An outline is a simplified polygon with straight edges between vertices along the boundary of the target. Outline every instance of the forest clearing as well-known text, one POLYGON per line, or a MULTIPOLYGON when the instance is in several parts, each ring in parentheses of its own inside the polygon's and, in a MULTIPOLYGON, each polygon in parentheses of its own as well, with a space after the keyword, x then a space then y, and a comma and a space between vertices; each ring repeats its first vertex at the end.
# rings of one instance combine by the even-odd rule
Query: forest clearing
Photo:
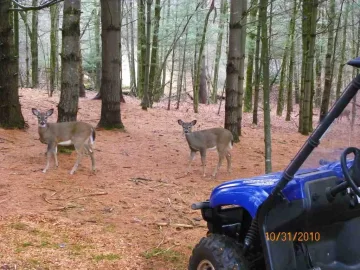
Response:
MULTIPOLYGON (((263 160, 263 128, 261 115, 258 126, 251 125, 251 115, 245 113, 243 135, 232 151, 233 169, 231 174, 227 175, 225 162, 220 169, 216 179, 211 179, 210 174, 217 161, 216 151, 209 151, 207 167, 208 176, 202 177, 199 153, 194 159, 191 175, 185 176, 188 161, 189 149, 177 120, 181 117, 185 121, 198 120, 195 130, 222 125, 224 106, 217 116, 218 105, 202 105, 199 114, 192 113, 191 103, 184 102, 178 110, 166 111, 166 103, 159 103, 147 112, 138 109, 139 100, 126 96, 126 103, 122 104, 122 115, 126 131, 96 130, 95 157, 97 161, 97 172, 93 175, 90 170, 90 157, 85 157, 74 176, 68 174, 76 158, 76 153, 58 153, 59 168, 55 169, 52 158, 49 171, 44 175, 41 171, 45 165, 45 145, 40 143, 37 131, 37 119, 31 112, 32 106, 44 110, 55 107, 59 99, 59 95, 48 98, 45 90, 20 89, 22 112, 29 126, 27 131, 0 130, 0 204, 1 264, 10 266, 4 269, 45 269, 185 269, 193 246, 206 232, 206 224, 197 211, 190 210, 191 203, 208 198, 213 187, 225 181, 264 173, 263 160)), ((273 127, 273 153, 274 171, 283 169, 307 137, 292 131, 296 125, 274 115, 273 127)), ((79 100, 79 119, 94 125, 98 122, 101 102, 91 99, 96 93, 88 91, 86 97, 79 100)), ((55 122, 56 115, 49 117, 49 122, 55 122)))
POLYGON ((338 264, 345 269, 360 269, 360 253, 356 247, 360 239, 357 229, 360 224, 360 149, 353 148, 359 144, 360 120, 358 116, 360 79, 360 1, 340 0, 248 0, 196 0, 0 0, 0 269, 114 269, 155 270, 245 270, 332 269, 338 264), (314 230, 327 236, 317 243, 304 243, 295 238, 289 243, 269 243, 268 234, 280 230, 295 233, 314 230), (349 163, 348 154, 354 154, 356 162, 349 163), (231 171, 227 172, 227 163, 231 160, 231 171), (206 161, 206 176, 202 172, 206 161))

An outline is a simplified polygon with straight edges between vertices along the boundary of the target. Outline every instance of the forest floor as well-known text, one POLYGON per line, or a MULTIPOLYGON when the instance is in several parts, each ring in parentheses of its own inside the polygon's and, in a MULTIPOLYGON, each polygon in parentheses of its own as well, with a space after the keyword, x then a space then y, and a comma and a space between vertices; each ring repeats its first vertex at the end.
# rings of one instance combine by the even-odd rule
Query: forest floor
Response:
MULTIPOLYGON (((217 112, 219 105, 200 105, 198 114, 193 114, 191 100, 183 101, 179 110, 175 110, 175 100, 170 111, 166 110, 167 101, 160 102, 147 111, 141 110, 139 99, 125 96, 126 103, 121 105, 121 116, 126 130, 122 132, 110 130, 97 130, 95 149, 97 171, 94 175, 90 170, 90 158, 85 157, 74 176, 69 174, 76 158, 76 152, 58 154, 59 166, 56 170, 52 158, 50 170, 45 174, 41 172, 46 162, 46 146, 40 143, 37 128, 37 120, 31 111, 32 106, 41 110, 55 109, 54 115, 49 118, 49 122, 56 122, 59 93, 49 98, 45 90, 20 89, 22 112, 29 126, 26 131, 0 129, 0 269, 154 269, 158 270, 185 269, 193 247, 206 233, 207 229, 199 211, 193 211, 190 207, 192 203, 208 199, 212 189, 224 181, 264 174, 264 152, 263 119, 261 110, 259 116, 259 126, 252 126, 252 113, 244 113, 242 135, 239 143, 234 144, 232 155, 233 166, 231 174, 227 174, 225 160, 215 180, 209 176, 217 162, 217 151, 209 151, 207 159, 207 177, 201 177, 201 163, 199 153, 194 159, 191 175, 185 176, 189 154, 189 149, 177 120, 191 121, 195 118, 198 122, 193 130, 222 126, 224 115, 224 101, 219 116, 217 112)), ((283 170, 307 138, 297 133, 297 117, 293 117, 293 121, 286 122, 284 117, 275 116, 276 107, 272 104, 272 159, 273 171, 283 170)), ((87 91, 87 97, 79 100, 78 120, 83 120, 96 126, 100 119, 101 101, 91 99, 96 93, 87 91)))

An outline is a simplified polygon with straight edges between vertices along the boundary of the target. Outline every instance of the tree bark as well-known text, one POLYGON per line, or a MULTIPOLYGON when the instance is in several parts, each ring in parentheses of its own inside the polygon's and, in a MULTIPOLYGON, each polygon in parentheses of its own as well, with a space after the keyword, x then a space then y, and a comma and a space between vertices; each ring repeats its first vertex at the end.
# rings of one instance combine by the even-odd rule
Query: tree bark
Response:
POLYGON ((101 115, 98 127, 109 129, 115 128, 120 129, 124 128, 121 118, 120 105, 120 67, 119 62, 121 57, 119 48, 120 36, 120 18, 119 9, 120 1, 116 0, 101 0, 101 9, 102 31, 101 35, 102 45, 102 70, 101 87, 100 91, 101 93, 101 115))
POLYGON ((344 22, 342 35, 343 33, 342 39, 340 61, 338 72, 338 75, 336 89, 336 100, 339 99, 341 92, 341 87, 343 72, 344 66, 346 45, 347 39, 347 25, 349 10, 348 3, 346 4, 345 13, 344 22))
POLYGON ((241 136, 242 121, 243 107, 244 85, 245 62, 245 58, 246 56, 245 52, 246 42, 246 35, 247 13, 247 0, 243 0, 242 3, 240 12, 241 14, 241 20, 240 25, 241 23, 240 46, 240 57, 239 70, 238 85, 239 83, 238 90, 238 115, 237 119, 238 129, 238 135, 241 136))
POLYGON ((81 10, 80 1, 65 0, 64 3, 63 15, 62 36, 61 71, 61 89, 60 100, 58 106, 58 122, 63 122, 76 121, 77 117, 79 93, 79 68, 80 54, 79 56, 80 48, 80 18, 81 10))
MULTIPOLYGON (((254 64, 255 44, 256 34, 251 31, 250 30, 249 37, 249 47, 248 58, 246 74, 246 84, 245 88, 244 105, 244 112, 251 112, 252 108, 253 91, 253 80, 254 64)), ((250 18, 250 22, 248 27, 250 26, 255 28, 254 25, 255 27, 258 23, 256 21, 256 17, 258 10, 258 0, 252 0, 251 3, 250 18)))
POLYGON ((211 97, 211 99, 213 103, 217 103, 218 80, 218 76, 219 66, 221 55, 223 36, 224 22, 224 18, 228 8, 226 0, 221 0, 221 5, 220 3, 221 10, 220 14, 219 27, 219 31, 218 35, 216 51, 215 58, 214 77, 213 84, 213 89, 211 97))
POLYGON ((332 73, 331 62, 333 55, 332 56, 333 51, 334 41, 334 32, 335 10, 335 0, 330 0, 329 11, 329 17, 330 19, 328 29, 328 36, 327 51, 325 59, 325 80, 324 89, 322 97, 322 101, 320 111, 320 121, 324 120, 323 119, 326 115, 327 114, 330 101, 331 88, 332 82, 332 73))
POLYGON ((142 109, 145 110, 150 107, 149 92, 149 78, 150 58, 150 49, 151 39, 150 41, 151 35, 151 10, 152 0, 147 0, 147 10, 146 8, 147 13, 147 17, 146 38, 146 53, 145 58, 143 62, 145 66, 144 77, 144 83, 143 98, 141 104, 142 109))
POLYGON ((254 88, 254 100, 253 115, 253 119, 252 123, 256 125, 258 124, 258 104, 259 100, 260 84, 260 75, 261 71, 260 62, 260 54, 261 26, 261 22, 260 12, 258 12, 257 32, 256 37, 255 59, 255 68, 254 73, 255 77, 254 88))
POLYGON ((137 41, 137 49, 138 53, 137 62, 137 67, 138 73, 137 71, 138 76, 137 81, 137 94, 141 99, 143 96, 144 87, 145 81, 145 73, 146 65, 145 67, 146 49, 145 18, 145 0, 138 0, 138 16, 137 20, 138 24, 137 34, 138 32, 137 41))
POLYGON ((290 25, 290 51, 289 68, 288 77, 287 98, 287 109, 285 121, 290 121, 291 112, 293 111, 293 97, 292 92, 293 94, 292 87, 293 89, 294 72, 295 50, 295 23, 297 12, 297 1, 295 0, 293 3, 293 11, 291 20, 290 25))
POLYGON ((0 127, 5 128, 16 128, 23 129, 26 125, 21 110, 21 106, 19 101, 18 82, 18 55, 16 55, 16 49, 14 45, 14 38, 9 16, 10 14, 9 9, 11 6, 11 0, 3 0, 0 6, 0 49, 1 53, 0 62, 0 127))
MULTIPOLYGON (((32 77, 32 86, 33 88, 37 88, 39 84, 38 77, 38 12, 39 11, 36 10, 32 11, 32 21, 31 42, 31 49, 32 77)), ((38 0, 32 0, 32 4, 33 6, 37 6, 38 0)))
POLYGON ((199 51, 199 54, 197 60, 197 66, 195 70, 196 72, 194 80, 195 87, 194 88, 194 98, 193 102, 194 110, 195 113, 198 113, 198 104, 199 94, 200 80, 201 64, 203 52, 205 45, 205 40, 207 29, 209 17, 211 13, 214 8, 214 0, 211 1, 210 7, 206 16, 205 19, 202 35, 199 51))
POLYGON ((160 19, 161 7, 160 0, 156 0, 155 2, 154 19, 154 27, 153 34, 152 47, 150 63, 149 84, 149 96, 150 106, 152 106, 153 102, 153 95, 156 91, 156 74, 158 71, 158 41, 159 27, 160 19))
POLYGON ((238 84, 239 71, 241 52, 240 54, 241 38, 241 5, 242 5, 241 1, 231 1, 230 8, 230 20, 229 27, 230 31, 229 36, 229 50, 226 71, 226 82, 225 115, 225 128, 232 132, 234 140, 234 142, 239 142, 238 125, 237 126, 238 116, 238 92, 239 82, 238 84))
POLYGON ((317 12, 318 0, 305 0, 303 10, 306 12, 304 18, 304 24, 306 27, 304 33, 304 37, 305 47, 302 49, 306 52, 304 59, 305 59, 304 68, 304 91, 303 110, 302 127, 300 133, 304 135, 308 135, 312 130, 312 123, 311 119, 313 114, 312 109, 312 92, 313 88, 312 85, 314 76, 313 75, 313 68, 315 49, 316 27, 317 12))
POLYGON ((270 106, 270 100, 269 67, 269 57, 268 53, 269 47, 268 48, 267 25, 267 11, 266 13, 268 1, 266 0, 260 0, 259 15, 261 19, 260 24, 261 22, 261 43, 262 47, 261 52, 261 58, 263 74, 263 96, 264 118, 264 131, 265 153, 265 173, 269 173, 272 171, 271 152, 271 129, 270 106))
POLYGON ((56 77, 57 73, 58 57, 58 36, 59 14, 59 5, 52 5, 50 8, 51 23, 50 42, 50 92, 49 96, 51 97, 56 87, 56 77))

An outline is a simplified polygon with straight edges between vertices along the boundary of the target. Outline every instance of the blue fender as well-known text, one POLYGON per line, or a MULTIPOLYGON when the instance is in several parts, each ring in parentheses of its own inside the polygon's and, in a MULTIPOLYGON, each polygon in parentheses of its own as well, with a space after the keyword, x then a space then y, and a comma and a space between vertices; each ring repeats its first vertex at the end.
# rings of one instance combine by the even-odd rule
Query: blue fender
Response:
POLYGON ((213 190, 209 201, 210 207, 214 207, 224 205, 238 205, 244 208, 249 212, 252 217, 255 217, 257 211, 260 205, 265 201, 269 194, 272 189, 280 178, 283 172, 276 172, 251 178, 243 179, 239 179, 223 183, 218 186, 213 190))
MULTIPOLYGON (((238 179, 222 183, 213 189, 209 201, 210 207, 214 208, 218 206, 233 205, 237 205, 242 207, 248 211, 250 215, 254 218, 260 206, 266 199, 281 178, 283 173, 282 171, 249 178, 238 179)), ((302 169, 297 172, 294 177, 286 186, 283 190, 284 196, 290 201, 304 199, 306 195, 304 192, 304 186, 306 182, 315 180, 320 178, 332 176, 337 176, 339 180, 343 180, 343 176, 340 161, 331 161, 321 160, 319 168, 302 169)), ((352 164, 353 160, 347 160, 347 165, 349 168, 352 164)))
POLYGON ((258 187, 252 187, 244 186, 229 190, 225 187, 217 191, 211 195, 210 204, 211 207, 214 207, 222 205, 237 205, 242 207, 246 209, 250 214, 254 218, 259 207, 265 200, 269 194, 262 189, 258 187))

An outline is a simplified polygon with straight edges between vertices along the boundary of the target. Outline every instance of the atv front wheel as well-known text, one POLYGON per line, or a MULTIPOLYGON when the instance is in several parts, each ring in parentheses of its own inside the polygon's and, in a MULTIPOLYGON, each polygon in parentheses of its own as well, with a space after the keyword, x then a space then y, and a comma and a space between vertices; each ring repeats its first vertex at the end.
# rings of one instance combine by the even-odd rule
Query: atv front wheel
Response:
POLYGON ((242 254, 240 249, 233 239, 223 235, 215 234, 211 234, 210 236, 202 238, 193 250, 192 255, 189 260, 188 270, 223 270, 227 269, 238 270, 249 270, 248 264, 246 260, 242 254))

